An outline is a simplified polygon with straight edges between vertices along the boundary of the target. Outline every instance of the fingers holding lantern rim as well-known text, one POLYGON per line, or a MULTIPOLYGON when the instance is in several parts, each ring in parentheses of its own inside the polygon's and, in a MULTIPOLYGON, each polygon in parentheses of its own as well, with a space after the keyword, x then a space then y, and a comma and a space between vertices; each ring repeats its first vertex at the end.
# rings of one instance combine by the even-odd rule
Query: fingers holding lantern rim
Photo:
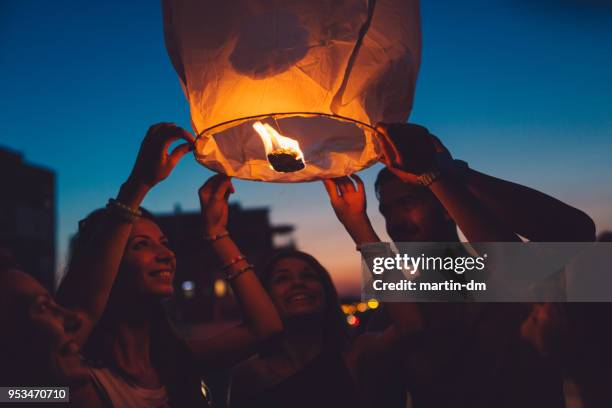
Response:
POLYGON ((144 143, 148 145, 157 147, 164 151, 167 151, 171 144, 177 140, 182 139, 186 141, 189 145, 193 145, 195 139, 189 132, 173 123, 160 123, 153 125, 149 128, 145 137, 144 143))
POLYGON ((376 125, 376 135, 378 140, 379 140, 382 151, 382 155, 381 159, 383 163, 388 167, 393 167, 399 165, 401 166, 401 156, 389 134, 387 129, 388 125, 381 122, 376 125))
POLYGON ((209 203, 212 198, 216 199, 223 198, 228 191, 234 192, 230 177, 223 174, 216 174, 208 179, 204 184, 198 191, 201 205, 205 206, 209 203))

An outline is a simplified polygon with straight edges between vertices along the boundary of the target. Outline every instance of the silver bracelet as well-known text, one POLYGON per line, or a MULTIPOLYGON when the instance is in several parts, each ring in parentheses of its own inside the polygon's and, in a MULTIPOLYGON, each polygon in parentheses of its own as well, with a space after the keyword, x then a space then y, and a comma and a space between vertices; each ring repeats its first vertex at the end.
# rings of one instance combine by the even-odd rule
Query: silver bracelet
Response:
POLYGON ((253 270, 255 265, 249 264, 242 268, 232 272, 228 272, 226 276, 226 280, 230 281, 236 278, 245 272, 249 270, 253 270))
POLYGON ((106 208, 112 213, 118 216, 126 221, 131 222, 138 218, 142 217, 142 211, 139 209, 134 209, 126 205, 115 199, 111 198, 107 203, 106 208))
POLYGON ((214 242, 224 237, 225 237, 229 236, 229 232, 227 230, 216 235, 211 236, 205 235, 203 236, 204 240, 211 242, 214 242))
POLYGON ((242 260, 244 260, 247 258, 242 254, 231 260, 227 263, 222 266, 223 271, 224 270, 226 270, 229 268, 233 265, 237 263, 242 260))

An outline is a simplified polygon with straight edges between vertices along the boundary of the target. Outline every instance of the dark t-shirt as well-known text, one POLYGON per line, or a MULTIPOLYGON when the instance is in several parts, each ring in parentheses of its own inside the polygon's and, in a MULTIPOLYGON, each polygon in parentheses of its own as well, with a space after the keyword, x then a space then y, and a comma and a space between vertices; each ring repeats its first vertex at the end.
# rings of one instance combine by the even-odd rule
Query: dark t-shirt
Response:
POLYGON ((232 395, 231 408, 247 407, 252 408, 310 408, 314 407, 329 408, 345 407, 352 408, 364 406, 358 395, 358 391, 340 352, 330 349, 325 349, 319 355, 304 368, 274 386, 251 395, 232 395))
POLYGON ((563 392, 563 379, 561 371, 533 350, 531 346, 520 337, 520 324, 526 316, 527 306, 523 304, 497 303, 419 303, 426 327, 423 333, 409 340, 403 350, 403 372, 398 374, 404 377, 415 408, 446 407, 460 408, 521 407, 565 407, 563 392))

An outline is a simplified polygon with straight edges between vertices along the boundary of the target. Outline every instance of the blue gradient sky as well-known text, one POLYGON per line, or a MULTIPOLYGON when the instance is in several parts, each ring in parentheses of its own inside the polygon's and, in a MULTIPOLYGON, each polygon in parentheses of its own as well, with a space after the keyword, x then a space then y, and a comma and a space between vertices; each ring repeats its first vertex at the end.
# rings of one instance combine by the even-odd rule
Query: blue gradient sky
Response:
MULTIPOLYGON (((430 0, 422 2, 423 62, 411 121, 425 125, 445 142, 455 157, 466 159, 473 168, 538 188, 586 211, 595 219, 599 230, 612 226, 612 4, 605 0, 576 1, 478 0, 453 1, 430 0)), ((59 264, 63 266, 68 236, 74 232, 78 220, 113 196, 131 168, 140 140, 151 123, 170 120, 189 129, 188 108, 163 45, 160 5, 157 1, 97 2, 19 0, 0 2, 0 145, 24 152, 26 160, 54 169, 58 174, 59 264)), ((296 240, 299 246, 315 255, 329 268, 342 292, 358 288, 359 260, 347 235, 336 221, 321 184, 279 185, 237 181, 235 198, 246 207, 271 206, 272 220, 277 223, 294 222, 297 226, 296 240)), ((170 212, 178 202, 185 211, 197 208, 197 188, 211 174, 188 156, 166 182, 154 189, 143 205, 156 212, 170 212)), ((378 166, 363 172, 369 188, 369 211, 379 232, 386 237, 371 188, 378 166)))

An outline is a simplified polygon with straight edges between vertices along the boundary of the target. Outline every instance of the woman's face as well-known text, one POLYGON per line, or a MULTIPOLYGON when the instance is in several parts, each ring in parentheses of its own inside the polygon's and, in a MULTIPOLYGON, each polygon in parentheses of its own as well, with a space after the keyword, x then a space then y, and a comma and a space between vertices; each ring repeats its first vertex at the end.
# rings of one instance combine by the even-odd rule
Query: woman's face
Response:
POLYGON ((299 258, 283 258, 277 262, 271 274, 269 287, 271 297, 282 319, 307 315, 322 314, 325 308, 325 295, 324 288, 318 273, 309 263, 299 258))
POLYGON ((50 294, 35 279, 23 272, 16 270, 7 271, 9 291, 11 313, 15 313, 14 323, 16 327, 10 332, 15 335, 16 346, 25 350, 14 350, 16 355, 20 355, 25 359, 20 363, 25 367, 29 367, 33 381, 47 380, 62 384, 79 384, 88 378, 88 372, 81 359, 80 351, 75 335, 81 327, 81 320, 77 314, 56 304, 50 294))
POLYGON ((134 222, 122 260, 121 271, 118 277, 118 283, 131 295, 143 295, 147 297, 167 297, 173 295, 173 288, 172 283, 176 266, 175 254, 168 246, 168 242, 156 223, 148 219, 140 218, 134 222))

